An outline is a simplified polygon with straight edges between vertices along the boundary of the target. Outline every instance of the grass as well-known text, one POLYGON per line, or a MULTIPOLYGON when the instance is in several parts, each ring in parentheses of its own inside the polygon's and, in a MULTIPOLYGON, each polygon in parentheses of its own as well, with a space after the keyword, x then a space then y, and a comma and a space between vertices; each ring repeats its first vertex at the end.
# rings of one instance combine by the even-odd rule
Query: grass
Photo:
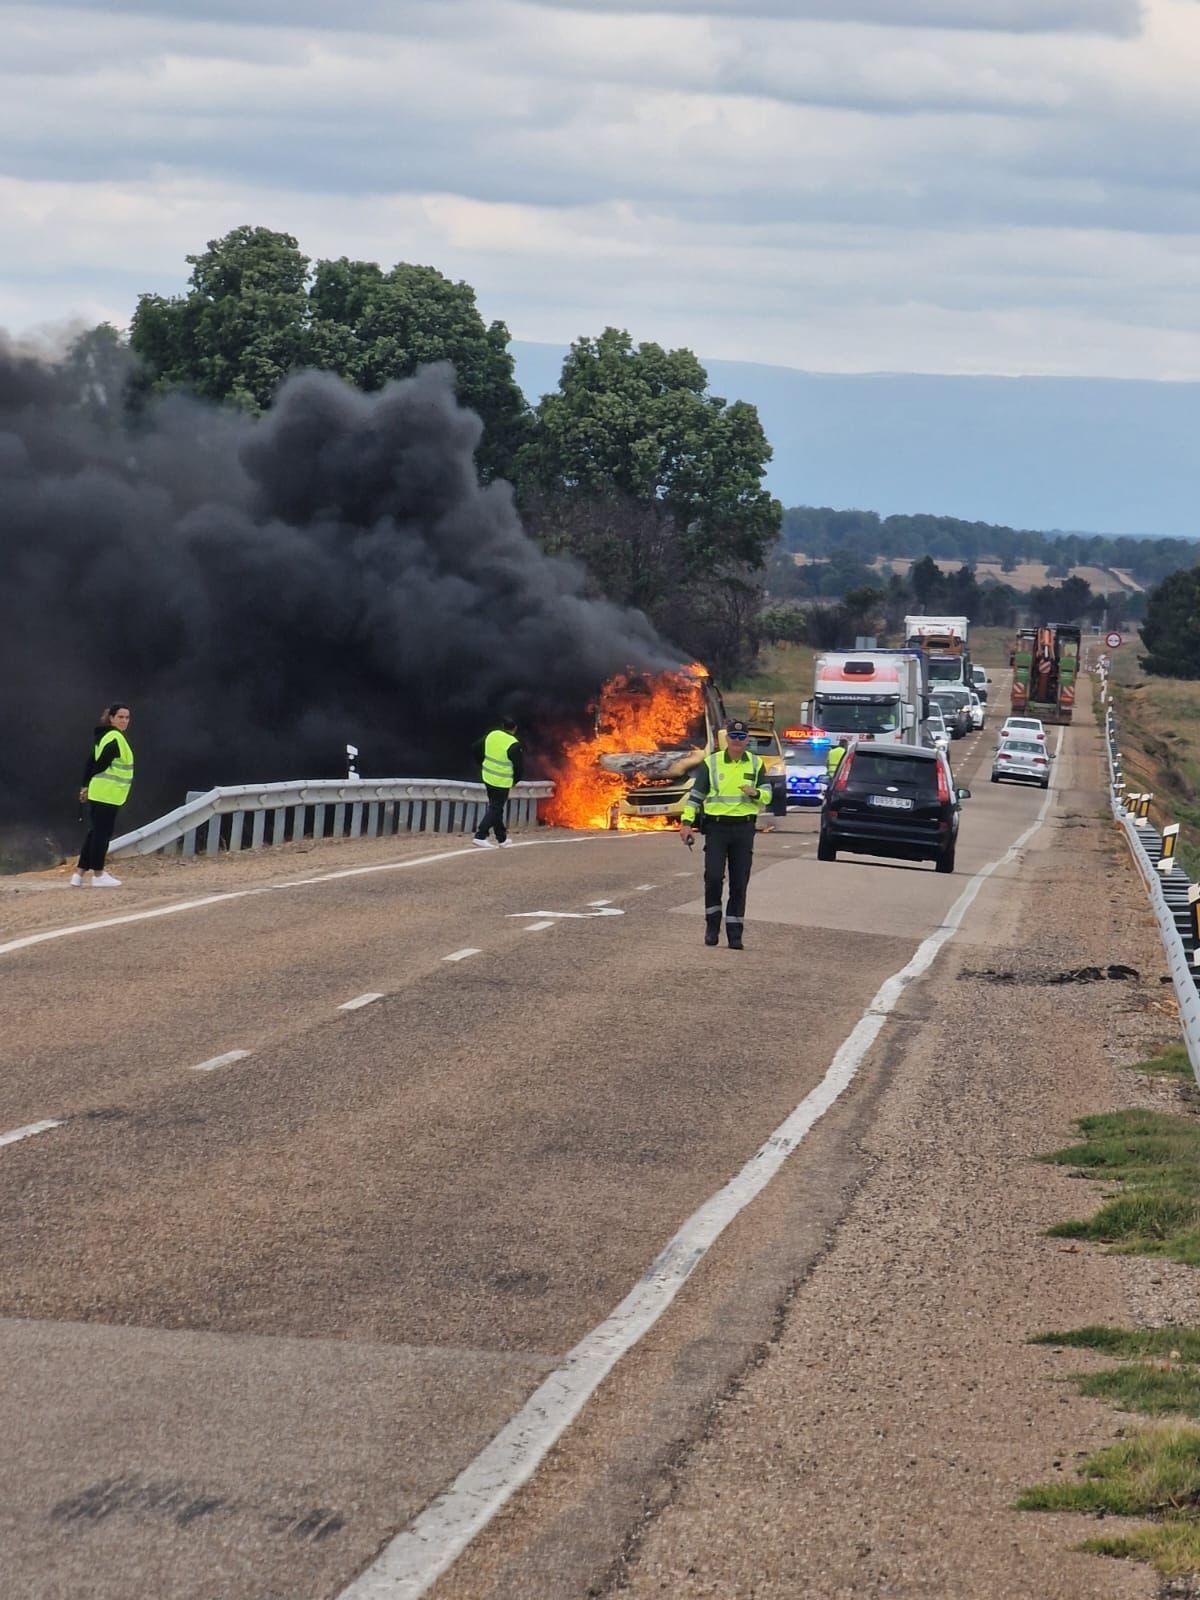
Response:
POLYGON ((1151 812, 1157 823, 1172 821, 1182 824, 1178 853, 1182 865, 1193 879, 1200 877, 1200 682, 1148 677, 1141 671, 1138 661, 1140 642, 1132 641, 1112 654, 1111 685, 1120 734, 1124 767, 1130 786, 1151 792, 1156 798, 1151 812))
POLYGON ((1068 1348, 1086 1349, 1124 1359, 1160 1357, 1179 1359, 1190 1362, 1200 1362, 1200 1329, 1181 1327, 1127 1329, 1096 1325, 1063 1332, 1048 1332, 1029 1339, 1030 1344, 1068 1348))
POLYGON ((812 699, 814 680, 814 664, 818 651, 806 645, 781 644, 762 648, 758 671, 738 679, 724 698, 731 715, 745 715, 749 698, 773 699, 776 707, 776 726, 779 730, 802 721, 802 704, 812 699))
POLYGON ((1172 1044, 1166 1046, 1154 1057, 1134 1063, 1130 1069, 1142 1073, 1153 1075, 1175 1077, 1191 1080, 1193 1076, 1193 1070, 1185 1046, 1181 1044, 1172 1044))
MULTIPOLYGON (((1016 1509, 1065 1512, 1088 1512, 1129 1516, 1176 1515, 1200 1507, 1200 1430, 1181 1422, 1150 1426, 1089 1457, 1078 1470, 1077 1481, 1053 1480, 1025 1489, 1016 1501, 1016 1509)), ((1195 1524, 1196 1550, 1200 1555, 1200 1520, 1195 1524)))

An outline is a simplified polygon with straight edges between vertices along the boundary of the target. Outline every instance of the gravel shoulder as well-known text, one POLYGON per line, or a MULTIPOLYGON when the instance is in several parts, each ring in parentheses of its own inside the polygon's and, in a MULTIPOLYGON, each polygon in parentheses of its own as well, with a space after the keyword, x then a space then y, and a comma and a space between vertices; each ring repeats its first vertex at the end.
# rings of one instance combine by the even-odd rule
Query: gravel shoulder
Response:
POLYGON ((1163 1102, 1164 1089, 1122 1068, 1174 1034, 1162 949, 1120 835, 1103 816, 1098 734, 1086 710, 1060 766, 1065 785, 1002 903, 980 901, 962 934, 907 1003, 916 1027, 901 1031, 886 1066, 890 1081, 861 1143, 869 1169, 829 1249, 795 1295, 765 1356, 713 1413, 705 1435, 670 1473, 669 1504, 636 1534, 610 1593, 636 1597, 907 1597, 1151 1597, 1159 1586, 1150 1569, 1072 1552, 1094 1525, 1080 1518, 1017 1513, 1009 1508, 1022 1485, 1073 1471, 1082 1455, 1113 1441, 1130 1420, 1060 1381, 1090 1358, 1027 1345, 1030 1334, 1093 1322, 1146 1323, 1196 1319, 1196 1292, 1185 1271, 1044 1237, 1051 1223, 1094 1209, 1099 1191, 1033 1159, 1070 1139, 1074 1117, 1122 1105, 1163 1102), (1048 985, 1026 980, 1069 968, 1117 961, 1138 968, 1138 982, 1048 985), (1011 983, 977 975, 1012 972, 1011 983))

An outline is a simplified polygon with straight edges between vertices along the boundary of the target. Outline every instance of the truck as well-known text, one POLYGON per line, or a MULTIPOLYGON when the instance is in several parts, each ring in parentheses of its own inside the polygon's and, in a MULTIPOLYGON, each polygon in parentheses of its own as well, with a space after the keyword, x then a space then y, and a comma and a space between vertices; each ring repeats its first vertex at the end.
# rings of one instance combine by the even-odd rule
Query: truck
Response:
POLYGON ((934 616, 912 615, 904 618, 905 641, 908 646, 922 648, 928 652, 931 687, 935 690, 941 686, 972 688, 972 666, 968 648, 969 620, 966 616, 934 616))
POLYGON ((775 702, 771 700, 751 699, 748 704, 747 719, 750 735, 748 748, 762 760, 765 775, 770 784, 772 797, 770 813, 777 816, 786 816, 788 800, 788 781, 787 770, 779 734, 776 728, 775 702))
POLYGON ((1045 624, 1018 629, 1012 656, 1013 678, 1011 696, 1011 714, 1038 718, 1047 724, 1068 724, 1072 721, 1081 642, 1081 629, 1077 626, 1045 624))
MULTIPOLYGON (((586 767, 593 762, 617 784, 604 791, 608 827, 629 829, 664 827, 678 820, 690 792, 694 770, 707 754, 722 746, 726 713, 722 697, 710 674, 698 663, 677 672, 620 674, 605 684, 597 709, 594 738, 581 747, 580 784, 586 783, 586 767)), ((598 826, 597 806, 588 799, 588 820, 566 818, 573 826, 598 826)), ((559 771, 555 779, 561 789, 569 788, 568 774, 559 771)))
POLYGON ((828 653, 816 658, 812 723, 835 738, 844 734, 854 742, 876 742, 894 744, 918 744, 923 742, 923 723, 928 707, 927 657, 918 649, 828 653))

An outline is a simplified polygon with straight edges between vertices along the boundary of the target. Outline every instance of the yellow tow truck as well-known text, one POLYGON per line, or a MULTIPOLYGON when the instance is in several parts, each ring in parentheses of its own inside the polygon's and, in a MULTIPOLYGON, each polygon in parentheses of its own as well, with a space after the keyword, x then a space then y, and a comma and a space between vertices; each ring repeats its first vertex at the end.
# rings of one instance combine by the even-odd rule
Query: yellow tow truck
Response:
MULTIPOLYGON (((775 703, 771 700, 751 699, 748 704, 747 721, 750 731, 749 748, 762 760, 765 773, 770 783, 772 796, 770 811, 773 816, 784 816, 787 812, 787 781, 786 762, 776 726, 775 703)), ((726 743, 723 730, 720 736, 722 746, 726 743)))

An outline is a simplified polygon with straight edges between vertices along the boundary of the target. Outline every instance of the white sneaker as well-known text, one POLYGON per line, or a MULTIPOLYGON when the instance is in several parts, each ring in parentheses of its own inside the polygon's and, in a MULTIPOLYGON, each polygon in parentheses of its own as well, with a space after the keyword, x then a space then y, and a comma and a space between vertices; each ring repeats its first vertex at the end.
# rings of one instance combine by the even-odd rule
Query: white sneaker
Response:
POLYGON ((74 871, 69 880, 70 887, 78 887, 82 886, 83 880, 82 875, 79 871, 74 871))
POLYGON ((121 886, 121 880, 112 875, 106 871, 104 871, 92 877, 92 887, 117 887, 121 886))
POLYGON ((514 847, 515 841, 507 839, 500 843, 499 847, 504 848, 510 848, 514 847))
POLYGON ((482 838, 474 837, 472 842, 476 847, 489 849, 497 847, 496 843, 490 838, 482 838))

